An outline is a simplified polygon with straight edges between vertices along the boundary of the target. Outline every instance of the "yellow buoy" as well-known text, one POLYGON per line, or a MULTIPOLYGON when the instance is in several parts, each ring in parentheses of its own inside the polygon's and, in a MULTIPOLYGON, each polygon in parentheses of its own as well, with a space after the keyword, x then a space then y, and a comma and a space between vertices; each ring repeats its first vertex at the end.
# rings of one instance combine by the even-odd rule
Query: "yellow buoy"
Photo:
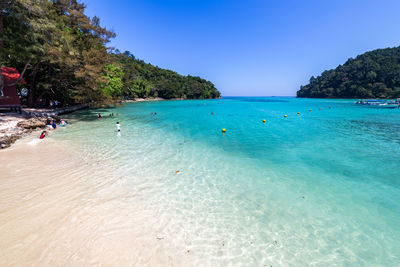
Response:
POLYGON ((288 115, 284 115, 285 119, 287 116, 288 115))
POLYGON ((264 123, 267 121, 264 119, 263 122, 264 123))
POLYGON ((226 129, 222 129, 222 132, 225 133, 226 131, 226 129))
POLYGON ((301 112, 297 112, 298 116, 300 113, 301 112))

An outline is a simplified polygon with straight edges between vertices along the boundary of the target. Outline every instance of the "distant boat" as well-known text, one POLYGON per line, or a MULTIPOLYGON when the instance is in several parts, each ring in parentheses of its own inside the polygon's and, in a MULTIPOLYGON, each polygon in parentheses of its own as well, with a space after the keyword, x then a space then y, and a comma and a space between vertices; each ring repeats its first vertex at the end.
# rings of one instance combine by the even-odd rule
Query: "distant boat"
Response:
POLYGON ((400 103, 399 99, 395 100, 374 99, 368 99, 366 100, 358 100, 355 104, 363 105, 368 107, 377 108, 387 108, 389 109, 400 108, 400 103))

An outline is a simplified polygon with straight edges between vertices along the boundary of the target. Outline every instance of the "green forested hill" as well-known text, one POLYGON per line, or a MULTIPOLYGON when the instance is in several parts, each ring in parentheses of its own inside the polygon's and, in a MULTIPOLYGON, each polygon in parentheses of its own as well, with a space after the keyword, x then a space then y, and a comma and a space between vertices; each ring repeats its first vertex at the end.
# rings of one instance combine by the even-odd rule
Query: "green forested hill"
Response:
POLYGON ((168 99, 173 98, 195 99, 202 98, 215 98, 220 97, 219 91, 215 88, 214 84, 199 77, 190 76, 183 76, 173 71, 157 67, 136 58, 128 51, 121 54, 118 50, 113 56, 122 68, 123 73, 122 80, 125 85, 123 94, 128 97, 140 97, 144 98, 149 97, 160 97, 168 99))
POLYGON ((316 78, 313 75, 310 79, 309 84, 300 87, 300 89, 297 93, 297 97, 332 98, 396 98, 400 97, 400 47, 379 49, 368 52, 358 56, 355 59, 351 58, 347 60, 345 64, 341 65, 334 69, 325 71, 316 78))
MULTIPOLYGON (((57 100, 63 104, 82 103, 112 103, 124 97, 149 97, 156 96, 166 98, 215 98, 221 95, 212 83, 198 77, 180 75, 175 72, 159 68, 137 59, 129 52, 119 53, 109 47, 110 40, 115 37, 115 33, 100 25, 100 19, 96 17, 89 18, 85 13, 85 4, 79 0, 1 0, 0 5, 0 66, 15 67, 20 73, 24 73, 25 85, 19 85, 23 96, 23 102, 31 106, 44 106, 51 100, 57 100)), ((0 91, 5 86, 1 72, 0 73, 0 91)))

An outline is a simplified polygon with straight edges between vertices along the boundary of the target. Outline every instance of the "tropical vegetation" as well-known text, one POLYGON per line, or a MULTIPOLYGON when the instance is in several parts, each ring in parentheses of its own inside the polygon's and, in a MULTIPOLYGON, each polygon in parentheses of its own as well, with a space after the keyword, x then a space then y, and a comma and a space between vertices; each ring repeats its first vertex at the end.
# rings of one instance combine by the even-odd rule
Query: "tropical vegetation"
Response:
MULTIPOLYGON (((212 83, 198 77, 184 76, 172 71, 156 67, 136 58, 129 52, 120 53, 109 46, 110 40, 116 36, 113 32, 100 25, 100 19, 96 17, 89 18, 85 13, 85 5, 79 0, 1 0, 0 5, 0 66, 16 67, 22 75, 27 84, 19 87, 21 95, 26 96, 25 103, 30 106, 45 105, 52 98, 64 104, 81 103, 112 103, 122 98, 133 97, 193 98, 215 98, 221 95, 212 83)), ((0 71, 0 90, 5 86, 0 71)))
POLYGON ((135 56, 128 51, 121 53, 117 50, 111 55, 116 63, 122 67, 122 81, 124 85, 124 95, 128 97, 136 97, 142 98, 153 97, 159 97, 168 99, 172 98, 195 99, 215 98, 220 97, 220 93, 211 82, 195 76, 183 76, 173 71, 157 67, 135 58, 135 56))
POLYGON ((400 98, 400 47, 393 48, 379 49, 367 52, 354 58, 350 58, 342 65, 330 70, 324 71, 320 76, 316 77, 312 76, 309 81, 309 84, 300 87, 300 89, 297 93, 297 97, 332 98, 400 98))

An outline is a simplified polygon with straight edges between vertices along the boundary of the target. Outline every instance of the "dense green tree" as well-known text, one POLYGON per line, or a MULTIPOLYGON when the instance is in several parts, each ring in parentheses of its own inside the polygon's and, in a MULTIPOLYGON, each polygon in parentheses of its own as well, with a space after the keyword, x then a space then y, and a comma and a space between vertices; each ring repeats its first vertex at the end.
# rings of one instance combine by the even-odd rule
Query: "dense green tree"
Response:
POLYGON ((84 14, 85 5, 75 0, 16 0, 5 3, 2 7, 2 19, 4 25, 1 52, 1 63, 16 67, 21 70, 26 61, 30 63, 26 75, 29 90, 28 105, 34 105, 36 99, 48 96, 50 98, 60 97, 66 102, 78 102, 101 101, 105 96, 100 87, 106 65, 111 59, 105 45, 114 34, 99 26, 99 19, 95 17, 91 19, 84 14))
POLYGON ((400 98, 400 46, 393 48, 379 49, 368 52, 358 56, 354 59, 350 58, 345 64, 341 65, 334 69, 326 71, 316 78, 312 76, 309 81, 309 84, 300 87, 300 89, 297 93, 297 97, 312 97, 323 98, 327 97, 334 98, 400 98))
MULTIPOLYGON (((108 102, 123 97, 132 97, 197 98, 212 98, 220 95, 212 83, 197 77, 183 76, 172 71, 159 68, 137 59, 129 52, 120 53, 117 49, 113 54, 107 46, 110 40, 116 35, 100 25, 100 20, 96 17, 90 18, 85 15, 85 5, 78 0, 1 0, 0 5, 0 66, 9 66, 16 67, 21 73, 25 74, 24 78, 27 82, 28 92, 27 104, 33 106, 41 101, 43 103, 51 99, 56 99, 65 104, 75 103, 108 102)), ((0 71, 0 91, 4 86, 2 76, 0 71)))
POLYGON ((118 66, 112 64, 105 66, 105 76, 106 80, 105 82, 101 82, 101 88, 106 95, 110 98, 114 98, 119 96, 122 95, 123 84, 122 79, 124 75, 122 68, 118 66))
POLYGON ((1 64, 13 65, 19 67, 23 65, 27 66, 31 63, 29 71, 33 85, 41 61, 45 60, 49 47, 53 45, 50 40, 55 32, 55 25, 50 22, 50 18, 51 14, 50 10, 51 2, 44 0, 39 0, 35 1, 29 0, 14 0, 12 1, 2 1, 1 7, 0 24, 4 27, 0 30, 2 34, 1 39, 2 39, 0 48, 1 52, 1 64))
POLYGON ((121 54, 118 50, 113 55, 114 59, 117 60, 122 67, 124 72, 123 82, 124 82, 123 96, 128 97, 160 97, 168 99, 175 98, 193 99, 206 98, 215 98, 220 97, 220 93, 211 82, 205 80, 199 77, 178 75, 180 74, 173 71, 160 68, 144 62, 144 61, 136 59, 132 53, 127 51, 121 54))

